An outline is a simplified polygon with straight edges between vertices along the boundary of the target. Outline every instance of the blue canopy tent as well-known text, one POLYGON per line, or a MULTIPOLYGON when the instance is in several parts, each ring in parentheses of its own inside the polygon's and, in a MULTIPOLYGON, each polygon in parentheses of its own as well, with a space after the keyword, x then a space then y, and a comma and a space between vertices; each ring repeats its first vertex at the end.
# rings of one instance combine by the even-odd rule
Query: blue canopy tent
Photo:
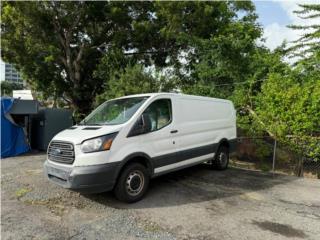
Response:
POLYGON ((11 117, 9 113, 13 105, 15 100, 12 98, 5 98, 1 97, 1 158, 4 158, 18 155, 29 151, 30 147, 28 143, 27 138, 22 127, 16 124, 11 117))

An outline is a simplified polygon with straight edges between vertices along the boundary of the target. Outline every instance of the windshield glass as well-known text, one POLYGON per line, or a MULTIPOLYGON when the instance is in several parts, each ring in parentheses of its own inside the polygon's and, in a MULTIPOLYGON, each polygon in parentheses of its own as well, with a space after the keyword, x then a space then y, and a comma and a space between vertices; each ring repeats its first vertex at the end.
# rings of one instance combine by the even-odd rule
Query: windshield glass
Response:
POLYGON ((127 98, 112 100, 106 102, 101 105, 97 108, 83 120, 80 124, 85 125, 116 125, 124 123, 130 119, 139 108, 146 100, 149 97, 134 97, 132 98, 127 98))

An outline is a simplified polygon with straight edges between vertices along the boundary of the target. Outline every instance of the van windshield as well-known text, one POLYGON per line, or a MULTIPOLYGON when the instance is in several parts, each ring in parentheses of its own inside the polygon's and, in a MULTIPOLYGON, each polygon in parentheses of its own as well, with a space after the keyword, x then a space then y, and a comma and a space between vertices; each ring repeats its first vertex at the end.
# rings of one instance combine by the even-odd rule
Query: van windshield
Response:
POLYGON ((115 125, 122 124, 129 120, 140 107, 144 103, 148 97, 133 97, 131 98, 127 98, 112 100, 106 102, 102 104, 97 108, 82 121, 79 123, 82 125, 115 125))

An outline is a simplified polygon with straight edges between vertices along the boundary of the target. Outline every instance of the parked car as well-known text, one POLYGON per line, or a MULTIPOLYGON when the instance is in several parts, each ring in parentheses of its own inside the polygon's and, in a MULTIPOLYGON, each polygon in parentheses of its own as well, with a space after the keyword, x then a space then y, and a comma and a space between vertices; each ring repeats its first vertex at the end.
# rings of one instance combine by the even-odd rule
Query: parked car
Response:
POLYGON ((151 178, 180 169, 205 162, 209 163, 214 168, 222 170, 227 168, 229 160, 229 153, 235 149, 236 137, 236 116, 234 107, 231 101, 220 99, 171 93, 154 93, 121 97, 105 102, 78 124, 57 134, 50 143, 47 152, 47 159, 44 165, 45 173, 49 180, 65 188, 81 192, 94 193, 114 190, 115 195, 120 201, 133 202, 140 200, 146 192, 151 178))

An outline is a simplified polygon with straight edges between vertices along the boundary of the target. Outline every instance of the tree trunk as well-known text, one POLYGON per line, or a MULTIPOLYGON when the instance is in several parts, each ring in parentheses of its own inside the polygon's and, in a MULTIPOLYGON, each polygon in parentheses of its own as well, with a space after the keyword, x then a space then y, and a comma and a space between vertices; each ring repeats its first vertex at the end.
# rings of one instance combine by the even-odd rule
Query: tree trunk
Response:
POLYGON ((301 177, 303 177, 303 168, 304 158, 302 155, 300 158, 299 156, 296 166, 296 172, 295 170, 296 176, 301 177))
POLYGON ((82 120, 91 112, 92 102, 93 100, 90 98, 85 98, 85 96, 79 97, 80 96, 75 96, 72 101, 72 103, 74 110, 74 117, 77 123, 78 122, 82 120))
POLYGON ((53 106, 51 107, 55 108, 59 107, 57 105, 57 100, 58 98, 57 93, 58 92, 54 91, 53 102, 53 106))

